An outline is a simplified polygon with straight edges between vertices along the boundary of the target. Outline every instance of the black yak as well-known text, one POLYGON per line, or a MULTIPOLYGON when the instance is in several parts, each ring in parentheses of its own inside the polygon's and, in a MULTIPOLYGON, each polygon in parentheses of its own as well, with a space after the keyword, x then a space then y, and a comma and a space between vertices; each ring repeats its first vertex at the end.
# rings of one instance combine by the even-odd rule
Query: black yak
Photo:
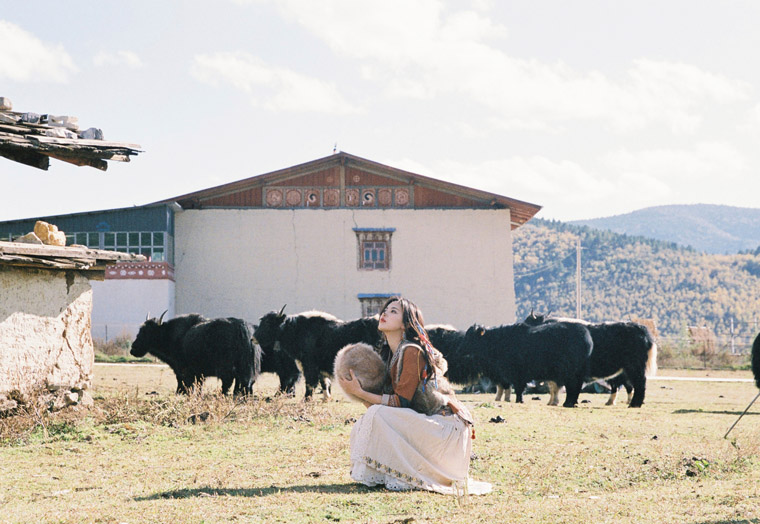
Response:
POLYGON ((235 381, 234 393, 250 394, 254 383, 260 372, 261 362, 261 351, 252 341, 252 335, 246 322, 236 318, 207 319, 200 315, 192 314, 180 316, 163 323, 163 315, 158 319, 147 319, 140 329, 131 349, 131 354, 139 358, 149 352, 169 365, 177 378, 177 393, 187 393, 195 384, 202 385, 205 377, 216 376, 221 380, 223 393, 227 394, 235 381))
POLYGON ((531 325, 539 325, 546 322, 565 323, 580 323, 588 329, 593 341, 593 349, 590 359, 588 380, 606 379, 611 387, 611 395, 606 405, 613 405, 620 385, 624 385, 629 393, 629 407, 641 407, 644 403, 647 376, 655 376, 657 369, 657 346, 647 327, 633 322, 615 322, 595 324, 569 319, 551 319, 531 313, 524 322, 531 325), (631 398, 631 388, 634 394, 631 398))
MULTIPOLYGON (((301 372, 295 360, 284 352, 272 350, 267 351, 261 350, 261 373, 274 373, 278 375, 279 381, 279 392, 291 396, 295 394, 295 385, 301 376, 301 372)), ((258 326, 249 324, 250 332, 254 334, 258 326)), ((258 341, 253 336, 253 343, 258 345, 258 341)))
POLYGON ((474 324, 468 329, 461 347, 462 357, 475 359, 480 369, 487 369, 495 375, 497 384, 510 384, 514 386, 516 402, 522 403, 523 392, 528 382, 533 380, 553 381, 560 387, 564 384, 567 394, 563 407, 574 407, 577 403, 584 379, 588 374, 589 357, 593 344, 588 330, 579 324, 553 323, 535 326, 520 323, 489 328, 474 324))
MULTIPOLYGON (((448 363, 448 369, 446 376, 450 382, 463 385, 469 385, 484 377, 497 384, 497 395, 496 400, 500 400, 503 391, 509 392, 510 384, 502 384, 498 374, 490 367, 482 368, 478 366, 480 362, 471 355, 464 355, 462 351, 462 344, 465 338, 465 331, 461 331, 449 325, 430 325, 425 327, 432 345, 441 352, 448 363)), ((509 402, 509 396, 505 399, 509 402)))
POLYGON ((760 389, 760 334, 758 334, 754 341, 752 348, 752 369, 755 380, 756 386, 760 389))
POLYGON ((316 311, 311 311, 289 316, 284 315, 284 307, 279 313, 274 311, 268 313, 261 318, 254 335, 264 352, 280 350, 301 363, 306 385, 305 399, 310 399, 316 386, 322 380, 324 399, 330 398, 330 382, 328 377, 332 375, 335 358, 339 350, 349 344, 363 342, 375 347, 379 347, 382 339, 378 327, 378 317, 366 317, 351 321, 345 322, 327 313, 316 311))

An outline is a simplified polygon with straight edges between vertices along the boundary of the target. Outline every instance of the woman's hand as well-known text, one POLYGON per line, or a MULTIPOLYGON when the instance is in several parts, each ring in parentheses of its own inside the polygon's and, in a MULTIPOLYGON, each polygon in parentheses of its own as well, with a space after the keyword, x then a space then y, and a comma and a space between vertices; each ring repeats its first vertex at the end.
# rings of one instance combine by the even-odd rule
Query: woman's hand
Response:
POLYGON ((367 407, 369 407, 375 404, 382 404, 382 395, 369 392, 363 389, 358 379, 355 375, 352 369, 349 369, 351 379, 340 376, 337 377, 340 385, 344 392, 357 398, 367 407))
POLYGON ((353 395, 357 397, 361 397, 361 393, 364 392, 359 381, 356 377, 352 369, 349 370, 351 379, 347 379, 342 376, 338 377, 341 388, 347 393, 353 395))

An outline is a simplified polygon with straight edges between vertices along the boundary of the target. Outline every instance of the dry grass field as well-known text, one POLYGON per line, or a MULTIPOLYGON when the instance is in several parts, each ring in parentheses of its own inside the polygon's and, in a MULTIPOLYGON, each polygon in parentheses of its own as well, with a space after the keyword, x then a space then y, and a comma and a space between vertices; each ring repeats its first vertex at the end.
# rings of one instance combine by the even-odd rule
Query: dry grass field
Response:
MULTIPOLYGON (((365 409, 336 395, 332 401, 304 403, 302 382, 296 399, 275 398, 276 377, 265 374, 257 385, 254 398, 242 401, 217 395, 218 383, 210 380, 202 395, 183 397, 174 396, 175 380, 168 367, 98 364, 94 385, 95 407, 89 410, 75 408, 52 414, 30 412, 0 420, 0 522, 366 522, 399 523, 446 522, 613 523, 760 523, 760 403, 756 404, 725 440, 722 436, 758 391, 751 382, 651 380, 643 409, 628 409, 622 404, 605 408, 606 395, 581 394, 582 405, 573 409, 546 406, 547 395, 527 395, 524 405, 493 401, 492 395, 460 395, 472 407, 478 422, 471 476, 494 484, 494 492, 459 505, 453 497, 421 492, 396 493, 354 484, 349 475, 349 436, 352 424, 365 409), (503 423, 488 422, 497 415, 506 419, 503 423)), ((662 369, 660 375, 699 378, 751 378, 747 371, 693 372, 662 369)))

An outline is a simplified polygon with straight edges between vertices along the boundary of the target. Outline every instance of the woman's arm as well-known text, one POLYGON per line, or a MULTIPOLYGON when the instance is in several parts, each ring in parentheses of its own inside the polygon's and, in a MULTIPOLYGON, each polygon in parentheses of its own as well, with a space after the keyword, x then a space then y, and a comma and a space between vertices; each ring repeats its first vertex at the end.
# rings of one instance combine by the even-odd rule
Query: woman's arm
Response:
POLYGON ((341 387, 345 392, 354 396, 362 400, 366 407, 373 405, 382 403, 382 395, 375 394, 364 390, 359 381, 355 376, 352 369, 350 370, 351 379, 348 380, 340 376, 338 377, 341 387))

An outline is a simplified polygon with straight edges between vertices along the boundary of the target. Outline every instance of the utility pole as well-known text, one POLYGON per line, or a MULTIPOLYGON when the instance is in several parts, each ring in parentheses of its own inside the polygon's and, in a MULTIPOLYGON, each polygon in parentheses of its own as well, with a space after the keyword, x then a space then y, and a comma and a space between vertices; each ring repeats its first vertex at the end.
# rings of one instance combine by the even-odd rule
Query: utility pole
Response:
POLYGON ((581 242, 579 236, 576 243, 576 318, 581 321, 581 252, 581 242))

